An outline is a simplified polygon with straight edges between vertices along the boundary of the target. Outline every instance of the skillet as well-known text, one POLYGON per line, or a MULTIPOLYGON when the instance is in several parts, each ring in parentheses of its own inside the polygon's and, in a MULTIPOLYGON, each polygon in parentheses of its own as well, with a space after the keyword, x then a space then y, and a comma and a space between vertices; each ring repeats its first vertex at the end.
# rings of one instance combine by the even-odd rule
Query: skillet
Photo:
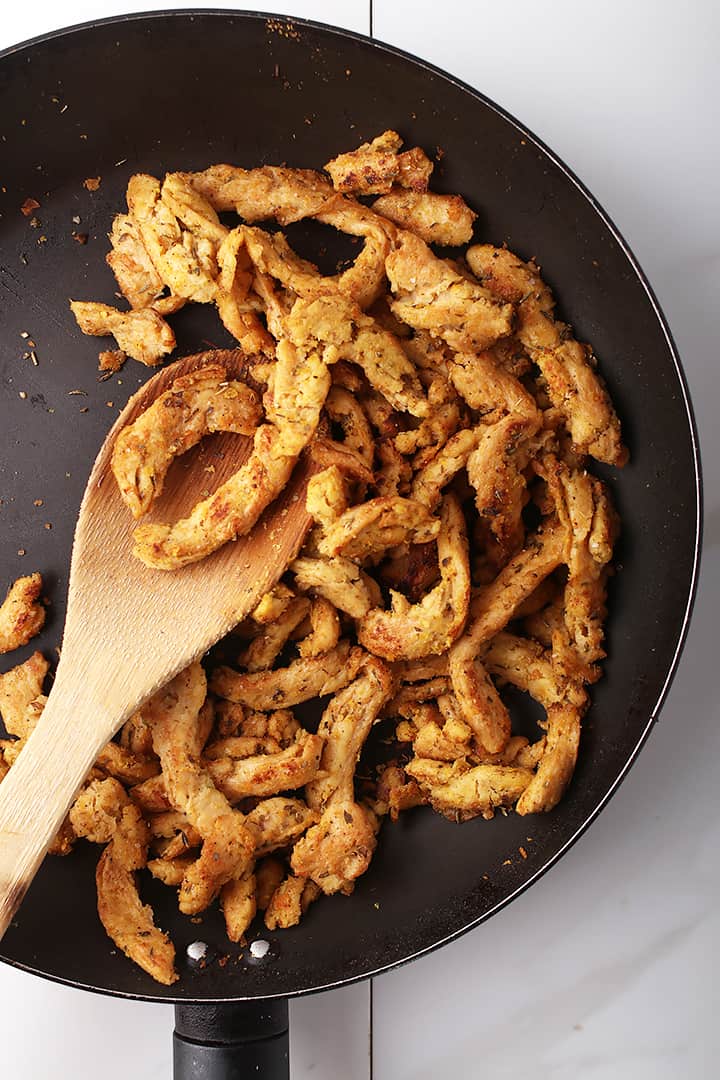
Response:
MULTIPOLYGON (((537 258, 579 340, 592 340, 632 452, 623 473, 597 469, 611 483, 624 526, 610 598, 609 657, 586 721, 575 780, 557 810, 528 821, 513 815, 455 826, 427 810, 414 811, 383 831, 375 860, 350 898, 333 898, 313 906, 298 927, 278 934, 258 932, 271 946, 262 961, 227 945, 220 916, 208 912, 200 927, 178 915, 172 892, 150 881, 143 892, 177 945, 182 980, 170 989, 159 986, 112 948, 95 914, 94 867, 98 851, 82 844, 69 859, 47 859, 0 948, 0 958, 25 970, 81 988, 176 1005, 176 1076, 244 1075, 286 1076, 287 997, 366 978, 435 948, 489 917, 547 870, 580 835, 618 786, 654 724, 674 671, 687 628, 699 559, 701 494, 697 440, 685 382, 670 333, 648 283, 616 228, 576 178, 538 139, 481 94, 424 62, 358 35, 298 20, 223 11, 183 11, 124 16, 51 34, 0 53, 0 411, 1 583, 41 568, 52 604, 46 630, 26 650, 2 658, 4 671, 38 647, 48 655, 60 644, 72 533, 90 464, 113 418, 148 372, 132 362, 109 381, 97 382, 98 341, 80 336, 67 307, 68 297, 115 302, 115 283, 105 262, 106 235, 132 173, 198 169, 225 160, 247 167, 268 163, 313 167, 392 126, 408 144, 443 151, 432 182, 437 190, 461 193, 479 213, 475 236, 537 258), (211 949, 204 967, 184 958, 186 946, 200 937, 211 949), (39 201, 37 228, 19 210, 27 197, 39 201), (89 193, 82 180, 99 176, 100 188, 89 193)), ((232 344, 213 313, 191 305, 173 318, 180 354, 232 344)), ((307 222, 289 231, 291 241, 328 271, 354 251, 330 230, 307 222)))

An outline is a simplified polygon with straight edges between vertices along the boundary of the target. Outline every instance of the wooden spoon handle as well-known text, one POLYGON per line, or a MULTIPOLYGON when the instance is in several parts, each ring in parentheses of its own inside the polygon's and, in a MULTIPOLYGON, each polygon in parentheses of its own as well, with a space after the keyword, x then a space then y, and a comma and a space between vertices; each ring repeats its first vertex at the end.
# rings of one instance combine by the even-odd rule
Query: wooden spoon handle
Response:
POLYGON ((103 709, 79 681, 61 681, 59 669, 57 679, 39 722, 0 787, 0 940, 6 931, 65 816, 104 742, 101 738, 103 727, 110 728, 121 719, 122 707, 110 717, 107 724, 98 723, 98 708, 103 709))

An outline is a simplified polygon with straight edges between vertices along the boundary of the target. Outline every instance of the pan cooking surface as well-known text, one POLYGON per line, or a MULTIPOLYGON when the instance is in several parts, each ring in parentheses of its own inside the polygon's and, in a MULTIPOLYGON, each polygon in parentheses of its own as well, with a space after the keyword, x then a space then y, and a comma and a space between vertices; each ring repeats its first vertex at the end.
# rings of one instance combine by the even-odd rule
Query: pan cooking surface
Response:
MULTIPOLYGON (((653 723, 682 644, 694 585, 699 537, 699 476, 694 430, 679 364, 655 301, 621 238, 581 186, 534 137, 476 92, 417 60, 358 36, 309 24, 222 12, 180 13, 121 18, 45 37, 0 57, 0 130, 3 162, 0 198, 0 404, 2 412, 0 585, 40 568, 52 603, 47 628, 28 648, 1 659, 5 671, 38 647, 49 656, 60 642, 73 528, 90 465, 117 412, 149 373, 132 361, 107 382, 97 380, 97 353, 106 343, 80 335, 68 310, 68 297, 115 302, 113 277, 105 264, 106 236, 132 173, 199 169, 224 160, 247 167, 268 163, 314 167, 388 128, 398 129, 408 144, 443 150, 433 187, 462 194, 479 213, 475 236, 538 260, 579 340, 592 340, 631 449, 631 464, 620 474, 606 470, 623 520, 618 573, 610 586, 609 659, 584 727, 579 763, 570 791, 553 814, 524 818, 513 815, 456 826, 424 809, 383 827, 377 855, 351 898, 323 899, 292 930, 266 934, 271 953, 257 964, 227 944, 220 916, 211 911, 196 925, 178 914, 173 891, 147 880, 142 892, 177 945, 182 982, 165 990, 113 949, 96 916, 94 878, 98 850, 82 843, 71 857, 47 859, 0 949, 2 959, 57 980, 118 994, 166 1000, 270 996, 323 988, 379 971, 428 950, 489 916, 535 879, 571 844, 617 785, 653 723), (201 969, 184 959, 186 945, 198 939, 211 945, 210 962, 201 969), (37 227, 19 211, 27 197, 38 200, 37 227), (82 180, 99 176, 100 188, 89 193, 82 180), (85 245, 72 233, 89 234, 85 245)), ((231 343, 215 314, 193 305, 173 317, 181 355, 231 343)), ((331 262, 350 253, 331 231, 305 225, 291 236, 305 255, 327 246, 331 262)))

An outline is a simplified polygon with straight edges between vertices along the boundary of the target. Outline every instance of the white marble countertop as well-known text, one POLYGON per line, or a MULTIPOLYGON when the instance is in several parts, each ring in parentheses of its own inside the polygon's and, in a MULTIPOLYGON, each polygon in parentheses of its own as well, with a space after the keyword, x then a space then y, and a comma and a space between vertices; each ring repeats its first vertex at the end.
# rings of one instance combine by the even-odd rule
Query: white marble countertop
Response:
MULTIPOLYGON (((510 110, 554 148, 591 188, 629 241, 658 294, 678 343, 693 394, 703 447, 706 484, 706 531, 704 564, 695 614, 683 660, 658 726, 623 786, 588 833, 550 873, 491 921, 437 953, 375 981, 372 994, 367 984, 293 1003, 292 1080, 437 1080, 441 1075, 466 1080, 702 1080, 718 1076, 720 1025, 716 1027, 719 869, 716 833, 720 714, 714 682, 717 647, 715 611, 720 605, 720 427, 715 416, 719 396, 716 314, 720 284, 720 233, 717 203, 720 149, 717 136, 719 9, 710 0, 570 2, 481 5, 470 0, 301 0, 272 8, 368 32, 373 34, 454 72, 510 110)), ((73 992, 0 965, 1 1073, 7 1080, 165 1078, 170 1075, 171 1010, 73 992)), ((63 24, 139 9, 141 5, 101 0, 37 1, 2 12, 0 48, 63 24)))

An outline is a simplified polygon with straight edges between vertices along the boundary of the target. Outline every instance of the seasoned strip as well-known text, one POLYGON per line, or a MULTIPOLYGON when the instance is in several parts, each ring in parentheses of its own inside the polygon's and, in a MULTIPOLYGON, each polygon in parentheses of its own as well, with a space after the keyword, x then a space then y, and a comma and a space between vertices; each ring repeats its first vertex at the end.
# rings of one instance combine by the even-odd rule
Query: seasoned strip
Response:
POLYGON ((562 797, 573 774, 577 758, 581 728, 581 711, 571 704, 560 703, 549 706, 547 718, 548 725, 545 747, 535 775, 517 803, 516 810, 521 815, 548 811, 554 808, 562 797))
POLYGON ((207 762, 207 769, 214 782, 230 801, 235 803, 246 797, 275 795, 279 792, 298 789, 313 780, 317 773, 322 747, 322 739, 300 728, 294 744, 276 754, 240 759, 225 758, 207 762))
POLYGON ((392 606, 388 612, 377 607, 363 616, 358 626, 358 640, 368 650, 388 660, 408 659, 413 660, 445 652, 463 631, 469 608, 470 588, 469 556, 464 516, 456 496, 446 495, 441 510, 441 525, 437 540, 441 580, 418 604, 411 605, 402 594, 391 590, 392 606))
POLYGON ((246 870, 241 877, 225 884, 221 890, 220 902, 225 922, 226 930, 229 940, 235 943, 243 941, 246 933, 257 911, 255 866, 254 861, 246 870))
POLYGON ((337 646, 341 631, 340 620, 334 605, 321 596, 312 599, 309 616, 310 624, 310 631, 297 645, 299 654, 303 659, 308 659, 328 653, 337 646))
POLYGON ((84 334, 92 336, 114 336, 120 350, 130 357, 147 366, 155 366, 162 362, 163 358, 172 352, 176 345, 175 335, 168 323, 152 307, 124 312, 103 303, 78 301, 70 301, 70 307, 79 327, 84 334))
POLYGON ((376 822, 370 811, 352 801, 339 800, 330 802, 318 824, 311 827, 303 837, 295 844, 291 859, 291 867, 296 875, 310 878, 328 895, 341 891, 349 895, 354 887, 355 880, 367 870, 377 843, 375 830, 376 822))
POLYGON ((270 669, 294 631, 310 612, 311 602, 305 597, 296 597, 290 602, 282 613, 276 620, 266 625, 263 632, 251 642, 237 660, 249 672, 256 672, 270 669))
POLYGON ((449 668, 454 690, 467 721, 486 750, 496 752, 502 750, 510 735, 510 719, 479 660, 484 645, 509 622, 517 606, 564 560, 567 543, 567 530, 557 522, 549 525, 521 552, 510 561, 493 582, 484 588, 473 601, 473 620, 462 637, 453 647, 450 653, 449 668))
POLYGON ((160 181, 146 174, 135 174, 130 179, 127 190, 127 198, 130 214, 138 226, 143 244, 152 262, 163 281, 170 289, 173 295, 201 303, 213 302, 216 295, 217 263, 216 259, 217 239, 211 240, 205 235, 183 230, 174 213, 162 198, 160 181))
POLYGON ((112 250, 106 257, 106 261, 114 273, 119 289, 132 308, 139 309, 150 307, 161 295, 164 289, 164 283, 154 266, 142 242, 138 226, 131 216, 124 214, 119 214, 114 217, 110 237, 112 250))
POLYGON ((421 149, 417 147, 403 153, 399 152, 403 141, 396 131, 388 130, 367 143, 363 143, 355 150, 338 155, 324 166, 331 177, 335 191, 364 195, 388 192, 395 182, 420 192, 426 190, 433 165, 421 149))
POLYGON ((341 556, 359 562, 376 556, 403 543, 427 543, 437 538, 441 526, 439 520, 431 516, 427 508, 421 502, 396 496, 382 496, 358 504, 346 510, 334 521, 326 527, 318 544, 320 554, 329 557, 341 556))
POLYGON ((294 574, 296 586, 302 590, 309 590, 327 599, 339 610, 355 618, 360 618, 379 602, 380 592, 375 582, 349 559, 339 557, 324 559, 300 556, 291 564, 290 569, 294 574))
POLYGON ((147 861, 148 829, 137 807, 132 804, 121 785, 114 779, 93 782, 81 793, 69 815, 76 835, 86 837, 92 842, 106 844, 97 866, 96 877, 99 917, 106 931, 115 944, 133 961, 160 983, 171 986, 178 978, 174 965, 175 949, 167 935, 155 926, 152 909, 141 902, 138 892, 135 871, 145 866, 147 861))
POLYGON ((463 821, 481 815, 486 818, 493 818, 496 808, 513 805, 534 779, 531 769, 499 765, 481 765, 471 768, 460 762, 451 764, 415 757, 405 768, 405 772, 417 781, 424 795, 436 811, 454 821, 463 821))
POLYGON ((241 876, 248 867, 254 852, 254 838, 245 825, 244 816, 231 808, 226 798, 216 787, 209 772, 200 764, 198 749, 198 718, 205 699, 207 686, 203 669, 198 662, 183 671, 143 707, 143 714, 153 732, 153 745, 162 763, 164 783, 172 806, 186 815, 204 840, 200 856, 187 871, 180 890, 179 905, 182 913, 194 915, 206 909, 225 883, 241 876))
POLYGON ((538 268, 532 261, 525 263, 510 251, 488 245, 479 245, 467 250, 467 262, 492 296, 518 305, 518 337, 544 376, 553 405, 561 411, 568 424, 574 444, 578 450, 606 463, 621 466, 627 461, 628 453, 622 443, 620 424, 604 385, 595 371, 595 362, 590 347, 576 342, 569 327, 555 319, 553 313, 555 302, 549 289, 540 276, 538 268))
POLYGON ((44 607, 38 600, 43 587, 42 577, 38 572, 27 576, 18 578, 10 587, 0 608, 0 655, 26 645, 43 628, 46 613, 44 607))
POLYGON ((297 459, 295 455, 286 455, 281 434, 273 425, 263 424, 255 432, 252 453, 244 465, 211 496, 196 505, 189 516, 173 524, 145 524, 136 528, 134 535, 134 552, 145 564, 157 569, 172 570, 200 560, 229 541, 248 532, 263 512, 287 484, 297 459))
POLYGON ((488 290, 459 273, 451 264, 436 257, 422 239, 407 231, 402 231, 398 242, 386 260, 386 270, 395 299, 391 306, 393 313, 404 322, 418 330, 429 330, 436 336, 442 337, 455 351, 474 351, 486 349, 512 330, 514 314, 512 304, 496 300, 488 290))
POLYGON ((382 708, 392 693, 394 681, 391 671, 385 664, 373 657, 368 657, 364 662, 359 675, 355 680, 335 695, 325 710, 317 732, 325 741, 320 763, 321 775, 305 787, 309 807, 323 811, 333 798, 347 802, 353 800, 353 781, 356 764, 363 746, 382 708))
MULTIPOLYGON (((29 714, 30 707, 42 697, 43 684, 49 668, 49 663, 40 652, 36 651, 23 663, 0 675, 0 714, 8 734, 21 739, 26 738, 34 724, 34 717, 29 714)), ((38 710, 32 710, 36 715, 38 710)))
POLYGON ((209 433, 227 431, 245 435, 253 435, 262 415, 262 407, 256 392, 241 381, 229 380, 226 367, 219 363, 209 363, 195 371, 175 379, 169 389, 157 397, 149 407, 132 423, 123 428, 117 437, 113 450, 111 465, 123 499, 135 518, 141 517, 161 494, 167 472, 174 458, 184 453, 209 433))
POLYGON ((240 674, 227 667, 218 667, 210 680, 210 690, 219 696, 259 710, 279 708, 288 708, 315 697, 333 693, 345 686, 354 678, 362 658, 362 650, 351 647, 347 640, 343 640, 330 652, 314 658, 295 660, 287 667, 272 671, 240 674))
POLYGON ((469 242, 472 236, 474 220, 478 217, 467 205, 461 196, 407 190, 392 188, 389 192, 375 200, 372 205, 373 210, 387 218, 401 228, 418 236, 428 244, 435 243, 454 247, 469 242))

